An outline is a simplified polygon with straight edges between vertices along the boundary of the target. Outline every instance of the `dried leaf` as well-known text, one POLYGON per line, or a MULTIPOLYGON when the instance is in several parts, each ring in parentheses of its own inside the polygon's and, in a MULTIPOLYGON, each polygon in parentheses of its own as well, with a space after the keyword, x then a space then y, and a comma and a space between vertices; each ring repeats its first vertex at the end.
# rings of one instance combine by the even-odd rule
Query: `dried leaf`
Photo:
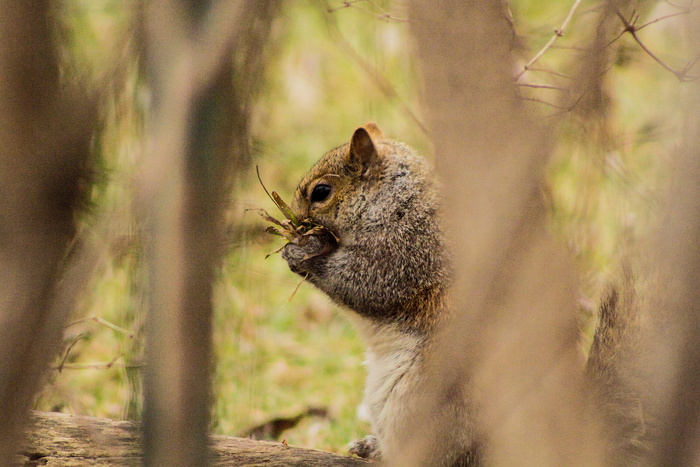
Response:
POLYGON ((274 234, 272 235, 284 236, 282 232, 280 232, 280 230, 273 226, 268 226, 264 231, 267 233, 274 234))
POLYGON ((285 226, 282 223, 275 218, 270 215, 269 214, 265 209, 261 208, 249 208, 251 209, 246 209, 246 212, 249 211, 257 212, 261 217, 267 221, 276 225, 283 228, 284 230, 285 226))
POLYGON ((273 202, 275 202, 274 200, 265 186, 261 178, 259 168, 256 164, 256 169, 257 177, 261 185, 268 196, 273 202))
POLYGON ((287 245, 282 245, 282 246, 274 250, 266 255, 265 258, 266 259, 270 256, 277 253, 281 252, 281 250, 287 245))
POLYGON ((293 211, 283 199, 279 196, 277 192, 272 191, 272 197, 280 211, 284 214, 286 218, 290 220, 295 227, 299 226, 300 223, 297 217, 293 211))

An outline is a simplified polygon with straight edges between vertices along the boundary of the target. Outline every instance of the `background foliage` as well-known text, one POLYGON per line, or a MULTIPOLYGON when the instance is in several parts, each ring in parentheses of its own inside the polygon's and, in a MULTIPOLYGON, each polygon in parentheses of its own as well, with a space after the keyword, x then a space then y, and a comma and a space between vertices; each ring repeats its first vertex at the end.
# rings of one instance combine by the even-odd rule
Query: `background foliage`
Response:
MULTIPOLYGON (((228 254, 220 272, 216 295, 215 338, 216 356, 214 432, 233 435, 276 416, 292 416, 312 407, 328 407, 329 418, 311 417, 283 435, 289 443, 342 452, 346 443, 367 433, 368 426, 356 417, 364 379, 362 344, 336 306, 306 283, 290 301, 298 280, 278 257, 263 258, 282 241, 264 234, 258 217, 244 210, 253 207, 273 208, 255 177, 254 165, 258 165, 265 184, 288 199, 305 171, 327 150, 348 140, 354 128, 370 120, 378 122, 386 135, 414 146, 433 162, 427 135, 421 125, 421 97, 405 14, 399 1, 316 2, 287 2, 275 22, 272 40, 267 50, 267 71, 253 115, 254 159, 252 166, 238 176, 235 200, 228 213, 230 228, 228 254)), ((137 3, 119 0, 64 0, 56 2, 57 33, 65 46, 62 53, 64 79, 109 86, 100 132, 93 140, 97 159, 91 204, 81 221, 83 241, 99 246, 100 260, 75 312, 76 323, 66 328, 66 347, 36 404, 37 408, 104 417, 138 419, 140 412, 141 331, 144 308, 140 247, 134 234, 140 229, 133 214, 134 180, 143 156, 141 136, 149 95, 139 79, 138 26, 134 20, 137 3)), ((647 230, 672 152, 679 122, 674 110, 683 85, 626 34, 609 46, 610 62, 601 92, 605 112, 590 116, 565 86, 578 72, 572 65, 595 24, 596 3, 582 1, 566 31, 542 57, 535 70, 527 71, 518 82, 539 87, 521 86, 525 102, 555 136, 548 188, 552 209, 552 228, 570 247, 580 265, 584 349, 594 321, 595 305, 618 252, 647 230)), ((510 3, 515 28, 514 47, 520 68, 550 39, 575 2, 519 0, 510 3)), ((671 67, 682 69, 693 57, 677 56, 683 14, 647 26, 638 34, 671 67)), ((668 2, 641 2, 636 10, 642 22, 686 11, 668 2)))

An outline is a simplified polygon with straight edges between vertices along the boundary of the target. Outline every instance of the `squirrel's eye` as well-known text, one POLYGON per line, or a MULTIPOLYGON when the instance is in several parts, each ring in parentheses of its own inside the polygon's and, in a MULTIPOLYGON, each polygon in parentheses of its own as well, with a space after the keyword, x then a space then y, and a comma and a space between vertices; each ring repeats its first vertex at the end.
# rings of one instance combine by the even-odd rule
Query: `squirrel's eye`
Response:
POLYGON ((331 192, 331 186, 324 184, 319 184, 314 187, 310 198, 311 202, 321 202, 327 199, 331 192))

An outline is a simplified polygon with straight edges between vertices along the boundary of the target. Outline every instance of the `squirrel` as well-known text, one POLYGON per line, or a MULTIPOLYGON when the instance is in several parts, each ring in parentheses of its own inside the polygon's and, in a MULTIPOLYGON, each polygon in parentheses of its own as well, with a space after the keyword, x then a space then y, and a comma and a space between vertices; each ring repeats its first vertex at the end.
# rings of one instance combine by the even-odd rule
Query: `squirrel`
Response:
MULTIPOLYGON (((448 292, 451 281, 451 268, 441 224, 437 180, 426 161, 407 145, 386 138, 376 124, 369 123, 354 132, 350 141, 326 153, 301 180, 290 207, 298 217, 325 228, 299 242, 289 242, 281 252, 293 272, 302 276, 348 311, 367 347, 367 378, 363 405, 374 433, 350 444, 350 452, 365 458, 392 461, 403 449, 401 435, 407 412, 418 404, 422 394, 418 388, 440 325, 449 317, 448 292)), ((608 460, 614 465, 629 465, 647 457, 659 428, 645 395, 644 371, 632 365, 634 355, 645 346, 645 334, 640 324, 640 310, 648 299, 637 297, 636 281, 628 265, 624 266, 621 281, 610 288, 601 304, 599 320, 585 370, 585 379, 601 413, 608 460)), ((451 426, 442 426, 440 446, 432 446, 431 466, 470 466, 483 464, 485 455, 474 426, 473 415, 468 397, 463 394, 452 394, 445 409, 452 415, 451 426)))
MULTIPOLYGON (((367 346, 367 376, 363 406, 375 433, 350 444, 350 452, 365 458, 391 460, 404 448, 400 443, 403 409, 417 403, 421 395, 416 388, 425 371, 426 357, 437 333, 436 329, 447 316, 447 295, 451 274, 441 223, 437 182, 430 166, 407 145, 386 138, 376 124, 369 123, 354 132, 350 141, 326 153, 301 181, 293 197, 291 208, 298 217, 325 227, 326 233, 309 236, 304 243, 289 242, 281 252, 292 271, 304 277, 347 311, 367 346)), ((457 396, 449 408, 459 419, 436 450, 443 458, 433 459, 435 465, 477 465, 479 447, 470 429, 466 397, 457 396)))

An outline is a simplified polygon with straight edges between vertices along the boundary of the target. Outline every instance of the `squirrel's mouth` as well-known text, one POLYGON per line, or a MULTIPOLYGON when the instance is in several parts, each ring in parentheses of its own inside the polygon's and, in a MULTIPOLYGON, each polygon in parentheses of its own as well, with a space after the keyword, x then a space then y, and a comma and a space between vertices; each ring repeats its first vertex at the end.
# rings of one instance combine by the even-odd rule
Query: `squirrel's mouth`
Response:
POLYGON ((322 224, 310 218, 305 218, 297 228, 297 233, 306 236, 312 235, 317 236, 330 236, 334 240, 336 247, 340 242, 340 237, 337 230, 322 224))

